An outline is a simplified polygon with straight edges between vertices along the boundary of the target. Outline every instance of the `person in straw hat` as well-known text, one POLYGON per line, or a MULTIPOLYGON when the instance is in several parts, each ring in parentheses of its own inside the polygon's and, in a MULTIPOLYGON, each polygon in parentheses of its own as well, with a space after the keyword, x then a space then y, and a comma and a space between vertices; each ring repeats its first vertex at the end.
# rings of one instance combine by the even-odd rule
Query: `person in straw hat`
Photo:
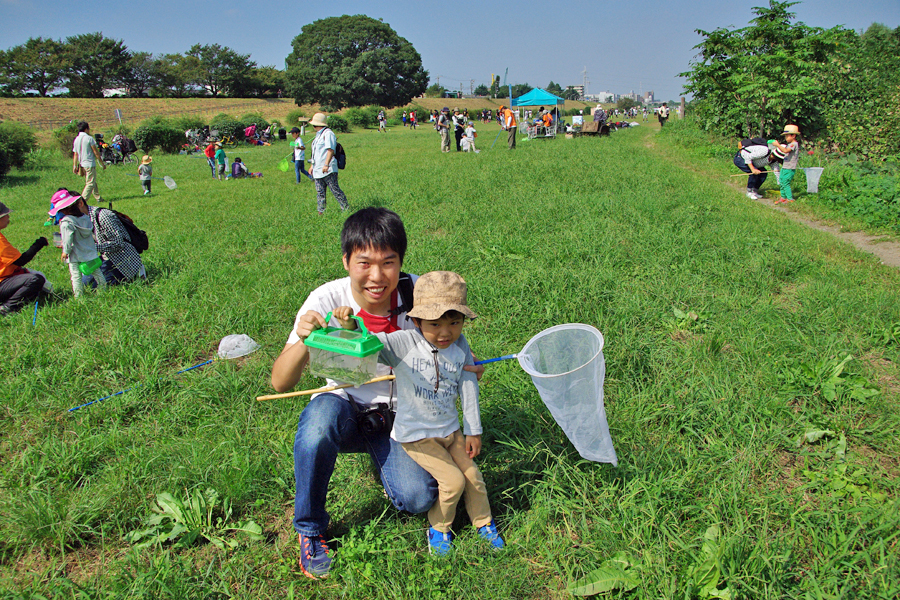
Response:
POLYGON ((799 161, 800 144, 798 138, 800 133, 798 126, 793 124, 787 124, 782 133, 785 139, 785 144, 782 144, 775 140, 773 146, 784 154, 783 163, 776 173, 780 188, 780 197, 775 203, 786 203, 793 202, 791 183, 794 177, 799 161))
POLYGON ((316 130, 316 135, 311 144, 311 159, 310 171, 313 176, 316 189, 318 214, 323 216, 326 205, 326 186, 331 191, 343 211, 349 210, 349 203, 338 183, 338 164, 335 156, 337 145, 336 137, 333 131, 327 126, 327 118, 324 113, 318 112, 311 118, 310 123, 316 130))
POLYGON ((46 279, 43 274, 26 269, 25 265, 42 249, 48 245, 47 237, 40 237, 24 252, 19 252, 7 239, 1 232, 10 224, 10 217, 11 209, 0 201, 0 317, 17 311, 36 298, 46 283, 46 279))
MULTIPOLYGON (((385 346, 377 359, 394 370, 397 387, 397 408, 391 435, 414 461, 431 474, 438 483, 438 498, 427 513, 431 526, 427 537, 431 553, 445 554, 452 549, 452 527, 458 502, 465 492, 465 504, 470 520, 480 536, 490 542, 495 550, 505 546, 493 519, 483 478, 473 459, 480 454, 482 429, 478 401, 478 382, 475 373, 464 370, 464 366, 475 366, 472 352, 462 332, 466 320, 477 318, 467 304, 467 287, 463 278, 454 272, 438 271, 424 274, 416 282, 413 293, 413 308, 408 314, 417 328, 376 334, 385 346), (456 399, 461 398, 464 435, 460 431, 456 399)), ((333 316, 346 329, 356 329, 352 307, 344 306, 333 310, 333 316)))
POLYGON ((148 155, 143 155, 138 171, 140 181, 145 195, 149 195, 151 193, 152 175, 152 158, 148 155))

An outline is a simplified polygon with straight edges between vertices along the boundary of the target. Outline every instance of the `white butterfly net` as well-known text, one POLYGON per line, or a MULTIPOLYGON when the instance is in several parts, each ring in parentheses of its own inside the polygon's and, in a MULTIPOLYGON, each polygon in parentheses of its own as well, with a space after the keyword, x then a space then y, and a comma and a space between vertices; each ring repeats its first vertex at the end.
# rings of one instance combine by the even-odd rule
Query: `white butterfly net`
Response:
POLYGON ((603 387, 605 375, 605 363, 602 351, 604 340, 602 334, 594 327, 582 324, 565 324, 546 329, 531 339, 517 356, 520 365, 530 376, 542 399, 553 417, 582 457, 588 460, 617 465, 617 458, 609 432, 603 399, 603 387))
POLYGON ((256 350, 260 347, 254 340, 245 334, 232 334, 223 338, 220 342, 217 354, 219 358, 230 359, 237 358, 248 355, 256 350))

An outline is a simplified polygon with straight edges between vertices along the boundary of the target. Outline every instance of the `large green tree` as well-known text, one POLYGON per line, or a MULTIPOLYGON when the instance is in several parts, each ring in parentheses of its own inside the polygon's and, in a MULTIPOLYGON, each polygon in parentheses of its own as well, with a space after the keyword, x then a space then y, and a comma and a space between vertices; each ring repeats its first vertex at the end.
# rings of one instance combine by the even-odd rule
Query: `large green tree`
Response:
POLYGON ((562 97, 564 90, 560 84, 556 83, 551 80, 545 90, 550 93, 558 96, 562 97))
POLYGON ((217 96, 221 93, 228 93, 239 96, 247 86, 247 81, 256 65, 250 58, 250 55, 242 55, 229 48, 218 44, 206 45, 194 44, 186 54, 197 59, 198 63, 198 69, 194 83, 204 88, 213 96, 217 96))
POLYGON ((576 101, 581 99, 581 95, 574 87, 570 86, 565 89, 561 95, 564 99, 576 101))
POLYGON ((428 83, 428 73, 423 69, 421 57, 410 42, 400 36, 387 24, 364 15, 346 16, 321 19, 305 26, 292 42, 293 50, 286 60, 286 76, 291 94, 299 105, 315 102, 337 108, 368 105, 393 106, 404 105, 424 92, 428 83))
POLYGON ((795 15, 787 9, 798 3, 770 0, 768 7, 756 7, 751 10, 756 15, 747 27, 739 29, 720 28, 713 31, 696 30, 705 38, 696 48, 699 52, 697 59, 692 62, 690 71, 680 74, 688 79, 685 89, 701 101, 699 113, 707 127, 742 135, 765 135, 789 122, 798 123, 809 132, 819 127, 818 96, 821 89, 820 68, 836 48, 840 28, 825 30, 794 21, 795 15))
POLYGON ((894 30, 876 22, 861 35, 849 30, 844 33, 840 47, 824 69, 821 79, 826 82, 821 95, 824 117, 828 127, 828 137, 843 151, 868 156, 882 156, 897 154, 900 143, 900 35, 900 27, 894 30))
POLYGON ((177 54, 165 54, 155 60, 153 65, 155 84, 151 91, 152 95, 160 97, 183 97, 191 94, 195 90, 193 82, 197 80, 200 67, 199 60, 193 56, 189 56, 177 54))
POLYGON ((127 69, 123 78, 123 83, 129 96, 136 97, 140 97, 144 96, 149 92, 151 88, 157 85, 157 77, 156 62, 152 55, 148 52, 136 52, 131 55, 128 62, 127 69))
POLYGON ((24 44, 11 48, 3 54, 0 69, 4 74, 4 78, 9 91, 19 93, 23 93, 30 90, 36 91, 40 96, 45 97, 52 91, 64 83, 66 75, 65 65, 62 55, 62 44, 57 40, 39 38, 31 38, 24 44))
POLYGON ((64 57, 68 79, 68 86, 71 96, 101 98, 104 90, 121 85, 127 72, 130 55, 123 41, 104 37, 102 33, 98 32, 67 37, 65 45, 64 57))

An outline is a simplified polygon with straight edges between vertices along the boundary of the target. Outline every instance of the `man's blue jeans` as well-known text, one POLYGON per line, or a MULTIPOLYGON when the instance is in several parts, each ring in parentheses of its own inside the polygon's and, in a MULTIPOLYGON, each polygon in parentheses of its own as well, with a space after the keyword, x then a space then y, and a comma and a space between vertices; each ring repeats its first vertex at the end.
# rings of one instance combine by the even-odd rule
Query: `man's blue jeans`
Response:
POLYGON ((438 490, 437 482, 404 451, 400 444, 389 437, 390 430, 368 436, 359 431, 356 422, 356 410, 345 398, 327 393, 314 397, 300 415, 293 448, 295 479, 294 527, 297 532, 312 536, 325 534, 329 521, 329 515, 325 509, 327 492, 338 454, 368 452, 377 466, 386 494, 397 509, 413 513, 427 512, 437 498, 438 490))

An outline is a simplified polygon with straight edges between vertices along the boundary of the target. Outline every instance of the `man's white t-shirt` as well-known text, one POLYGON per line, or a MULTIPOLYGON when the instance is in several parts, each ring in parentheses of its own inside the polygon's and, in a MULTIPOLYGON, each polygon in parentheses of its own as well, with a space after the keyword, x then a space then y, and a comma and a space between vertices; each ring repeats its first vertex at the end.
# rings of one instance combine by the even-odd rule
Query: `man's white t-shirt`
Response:
MULTIPOLYGON (((312 291, 298 312, 287 343, 291 345, 300 341, 296 331, 300 317, 312 309, 326 318, 327 313, 340 306, 350 306, 356 314, 362 316, 364 324, 370 327, 365 314, 360 314, 360 307, 353 297, 348 277, 326 283, 312 291)), ((390 404, 392 395, 395 395, 395 387, 391 381, 386 381, 330 392, 346 398, 351 395, 357 403, 365 405, 380 403, 390 404)), ((404 313, 391 318, 391 324, 400 330, 415 329, 415 324, 404 313)), ((379 364, 375 376, 389 375, 391 371, 389 367, 379 364)), ((346 382, 339 382, 326 378, 328 386, 340 385, 346 382)), ((328 326, 340 327, 337 321, 333 319, 328 326)), ((418 276, 410 275, 414 285, 418 276)), ((395 290, 395 298, 399 302, 399 293, 395 290)), ((397 305, 395 300, 391 306, 397 305)))
POLYGON ((96 159, 94 154, 92 148, 97 146, 96 141, 92 136, 84 132, 79 132, 73 143, 73 152, 77 154, 82 167, 87 168, 96 167, 96 159))

